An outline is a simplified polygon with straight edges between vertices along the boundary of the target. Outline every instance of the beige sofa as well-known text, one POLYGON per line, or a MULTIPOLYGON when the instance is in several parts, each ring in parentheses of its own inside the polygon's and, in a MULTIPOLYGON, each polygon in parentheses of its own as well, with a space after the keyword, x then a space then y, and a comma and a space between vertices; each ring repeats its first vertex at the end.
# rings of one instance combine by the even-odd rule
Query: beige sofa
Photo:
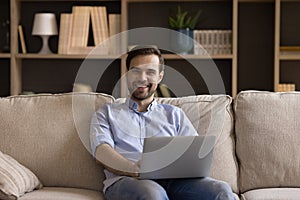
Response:
MULTIPOLYGON (((53 94, 45 94, 0 98, 0 150, 3 154, 2 162, 0 157, 0 199, 9 199, 32 200, 86 200, 103 199, 102 190, 103 173, 101 167, 97 165, 90 153, 89 140, 89 123, 92 113, 101 105, 115 101, 113 97, 104 94, 86 93, 53 94)), ((233 102, 231 97, 223 95, 204 95, 176 98, 159 99, 160 102, 173 104, 182 108, 200 134, 213 134, 217 136, 214 158, 211 176, 229 183, 236 194, 236 199, 255 200, 300 200, 300 93, 241 92, 233 102)))

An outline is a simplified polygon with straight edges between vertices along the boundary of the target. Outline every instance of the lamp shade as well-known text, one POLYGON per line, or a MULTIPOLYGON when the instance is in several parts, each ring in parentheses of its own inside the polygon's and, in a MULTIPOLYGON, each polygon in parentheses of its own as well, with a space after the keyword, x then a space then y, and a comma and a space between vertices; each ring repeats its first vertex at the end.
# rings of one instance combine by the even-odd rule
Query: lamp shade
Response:
POLYGON ((33 26, 32 35, 49 35, 47 36, 53 35, 57 35, 58 33, 57 27, 56 18, 54 13, 39 13, 35 14, 33 26))

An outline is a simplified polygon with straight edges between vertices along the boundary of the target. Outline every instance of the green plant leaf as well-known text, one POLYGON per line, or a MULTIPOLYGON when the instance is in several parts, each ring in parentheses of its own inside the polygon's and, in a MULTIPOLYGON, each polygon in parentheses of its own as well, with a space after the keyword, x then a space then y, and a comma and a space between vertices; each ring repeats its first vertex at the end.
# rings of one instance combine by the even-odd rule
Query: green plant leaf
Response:
POLYGON ((170 28, 175 29, 183 29, 187 28, 194 29, 197 23, 201 13, 201 10, 200 10, 195 14, 197 15, 192 16, 188 16, 188 12, 186 11, 182 11, 182 10, 180 6, 177 7, 177 12, 175 15, 175 17, 171 16, 169 16, 169 24, 170 28))
POLYGON ((183 12, 185 13, 182 13, 182 15, 178 17, 178 21, 179 19, 178 24, 178 29, 185 28, 184 25, 184 21, 187 14, 187 12, 183 12))
POLYGON ((169 17, 169 24, 172 29, 176 29, 176 27, 177 23, 175 19, 171 17, 169 17))
POLYGON ((185 22, 184 27, 187 28, 191 28, 189 27, 192 19, 192 18, 190 15, 185 22))
POLYGON ((192 19, 189 24, 189 28, 194 29, 197 23, 199 18, 202 11, 200 9, 192 19))

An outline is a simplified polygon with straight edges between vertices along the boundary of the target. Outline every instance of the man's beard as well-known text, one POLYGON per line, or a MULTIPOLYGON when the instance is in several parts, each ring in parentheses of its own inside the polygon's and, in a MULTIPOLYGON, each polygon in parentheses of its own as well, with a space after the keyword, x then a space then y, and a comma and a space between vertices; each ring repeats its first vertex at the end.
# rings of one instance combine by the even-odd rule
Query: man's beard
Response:
POLYGON ((131 93, 131 97, 132 97, 137 100, 144 100, 149 98, 155 93, 155 89, 153 89, 153 84, 150 83, 148 87, 147 86, 148 91, 145 96, 144 93, 142 93, 138 92, 138 88, 137 88, 131 93))
POLYGON ((149 93, 145 96, 141 96, 143 95, 136 94, 136 92, 134 91, 131 96, 135 99, 138 100, 144 100, 150 98, 155 92, 156 91, 152 91, 148 92, 149 93))

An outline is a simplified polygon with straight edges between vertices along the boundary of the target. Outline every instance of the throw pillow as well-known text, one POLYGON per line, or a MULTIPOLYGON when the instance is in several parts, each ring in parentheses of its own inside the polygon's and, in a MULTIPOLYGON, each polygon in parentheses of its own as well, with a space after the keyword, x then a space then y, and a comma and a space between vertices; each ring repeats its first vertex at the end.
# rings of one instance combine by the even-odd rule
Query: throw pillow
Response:
POLYGON ((6 154, 5 154, 0 151, 0 199, 9 200, 14 200, 23 195, 27 192, 33 191, 35 189, 40 189, 42 186, 41 182, 38 179, 29 169, 22 165, 17 161, 10 156, 6 154))

